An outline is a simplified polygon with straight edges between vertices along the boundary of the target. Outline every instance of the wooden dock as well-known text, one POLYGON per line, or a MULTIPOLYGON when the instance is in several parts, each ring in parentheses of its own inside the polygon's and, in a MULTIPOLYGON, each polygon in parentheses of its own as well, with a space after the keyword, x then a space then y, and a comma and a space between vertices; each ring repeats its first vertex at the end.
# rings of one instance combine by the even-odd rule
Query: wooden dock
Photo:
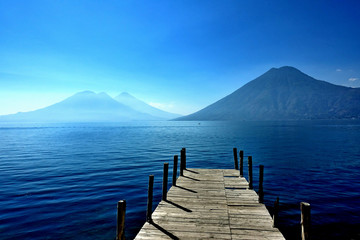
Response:
POLYGON ((161 201, 151 216, 151 220, 145 223, 135 239, 228 239, 272 239, 285 239, 278 229, 273 227, 273 221, 264 204, 259 203, 259 197, 254 190, 249 189, 249 184, 244 177, 239 177, 239 170, 215 169, 195 169, 189 168, 183 170, 183 175, 178 178, 174 187, 173 185, 167 193, 166 200, 161 201))

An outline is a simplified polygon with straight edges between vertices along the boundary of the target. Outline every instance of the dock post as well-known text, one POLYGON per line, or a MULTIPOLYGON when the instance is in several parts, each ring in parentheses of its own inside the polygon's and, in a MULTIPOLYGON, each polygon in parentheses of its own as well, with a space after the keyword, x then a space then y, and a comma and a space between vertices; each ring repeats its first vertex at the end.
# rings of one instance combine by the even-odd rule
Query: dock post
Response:
POLYGON ((164 163, 163 174, 163 178, 162 195, 162 200, 166 200, 167 198, 167 193, 168 177, 168 171, 169 163, 164 163))
POLYGON ((184 156, 184 164, 183 169, 186 169, 186 148, 182 148, 184 156))
POLYGON ((279 205, 279 198, 278 196, 274 204, 273 219, 273 226, 274 228, 277 227, 278 223, 278 219, 279 205))
POLYGON ((302 240, 309 240, 310 238, 310 219, 311 213, 310 208, 310 204, 305 202, 301 202, 300 204, 301 212, 301 232, 302 240))
POLYGON ((243 157, 244 159, 244 154, 243 150, 240 150, 239 154, 240 156, 240 177, 241 177, 245 176, 243 174, 243 159, 244 161, 243 157))
POLYGON ((182 149, 180 153, 180 176, 183 176, 184 164, 184 149, 182 149))
POLYGON ((125 221, 126 205, 126 201, 124 200, 120 200, 117 204, 117 225, 116 236, 116 240, 125 240, 125 230, 124 232, 125 226, 125 221))
POLYGON ((174 161, 173 168, 173 172, 172 185, 175 186, 176 186, 177 170, 178 159, 178 155, 174 155, 174 161))
POLYGON ((263 181, 264 171, 264 167, 265 166, 261 165, 259 167, 259 203, 263 203, 264 196, 263 187, 263 181))
POLYGON ((149 178, 148 193, 147 210, 146 219, 147 222, 151 222, 152 220, 152 216, 151 218, 152 213, 152 209, 153 195, 153 187, 154 179, 154 175, 149 175, 149 178))
POLYGON ((238 166, 237 149, 238 148, 233 148, 233 153, 234 159, 235 169, 238 170, 239 169, 238 166))
POLYGON ((252 166, 252 156, 248 156, 248 169, 249 185, 249 189, 253 189, 253 181, 252 166))

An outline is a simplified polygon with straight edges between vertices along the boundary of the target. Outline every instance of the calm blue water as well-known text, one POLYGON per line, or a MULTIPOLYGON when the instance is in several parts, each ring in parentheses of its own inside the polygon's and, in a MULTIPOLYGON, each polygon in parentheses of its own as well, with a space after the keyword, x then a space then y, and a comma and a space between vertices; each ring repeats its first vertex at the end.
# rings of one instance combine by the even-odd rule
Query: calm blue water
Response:
MULTIPOLYGON (((115 239, 116 207, 117 200, 127 199, 126 232, 128 238, 133 238, 144 223, 146 210, 148 174, 155 174, 155 202, 160 200, 163 162, 170 162, 171 175, 173 154, 178 154, 182 147, 187 147, 187 166, 205 168, 233 168, 232 147, 243 149, 246 156, 252 155, 255 167, 253 176, 257 176, 259 163, 265 165, 265 202, 270 208, 278 195, 281 203, 280 228, 289 239, 295 239, 299 234, 300 212, 298 203, 305 201, 311 204, 314 239, 360 239, 360 121, 309 121, 305 122, 141 122, 110 124, 31 124, 18 125, 1 123, 0 131, 0 239, 115 239)), ((255 188, 257 188, 257 177, 255 177, 255 188)))

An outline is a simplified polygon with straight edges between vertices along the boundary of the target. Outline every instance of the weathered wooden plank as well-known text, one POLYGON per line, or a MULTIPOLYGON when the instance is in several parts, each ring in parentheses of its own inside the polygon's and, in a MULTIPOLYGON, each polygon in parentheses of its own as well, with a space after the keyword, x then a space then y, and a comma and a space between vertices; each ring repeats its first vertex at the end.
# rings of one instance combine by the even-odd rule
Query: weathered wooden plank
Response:
POLYGON ((245 178, 241 177, 238 170, 226 169, 183 169, 183 175, 176 180, 176 186, 172 186, 168 192, 166 200, 161 201, 152 215, 152 221, 146 222, 136 237, 136 239, 244 239, 284 239, 282 235, 277 228, 272 228, 272 219, 264 205, 258 202, 258 196, 255 191, 249 189, 249 185, 245 178))

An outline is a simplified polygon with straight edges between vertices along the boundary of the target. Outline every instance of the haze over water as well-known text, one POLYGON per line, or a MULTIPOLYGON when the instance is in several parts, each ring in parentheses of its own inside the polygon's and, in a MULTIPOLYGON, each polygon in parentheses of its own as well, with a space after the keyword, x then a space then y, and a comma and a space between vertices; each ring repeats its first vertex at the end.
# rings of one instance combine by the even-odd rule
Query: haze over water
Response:
POLYGON ((358 205, 360 182, 358 173, 360 169, 360 121, 299 121, 280 122, 155 122, 64 124, 38 124, 34 123, 22 124, 0 123, 0 180, 2 184, 0 191, 0 239, 115 239, 116 207, 117 200, 127 199, 126 234, 129 239, 134 237, 145 220, 148 174, 155 174, 155 201, 159 202, 161 195, 162 167, 164 162, 169 162, 171 176, 173 155, 178 154, 182 146, 187 148, 187 166, 194 168, 233 168, 232 147, 243 149, 246 156, 253 155, 255 188, 257 189, 258 165, 265 164, 265 204, 271 208, 276 197, 280 196, 280 230, 290 239, 300 236, 299 227, 300 217, 299 202, 304 201, 311 203, 314 239, 360 239, 360 209, 358 205))

